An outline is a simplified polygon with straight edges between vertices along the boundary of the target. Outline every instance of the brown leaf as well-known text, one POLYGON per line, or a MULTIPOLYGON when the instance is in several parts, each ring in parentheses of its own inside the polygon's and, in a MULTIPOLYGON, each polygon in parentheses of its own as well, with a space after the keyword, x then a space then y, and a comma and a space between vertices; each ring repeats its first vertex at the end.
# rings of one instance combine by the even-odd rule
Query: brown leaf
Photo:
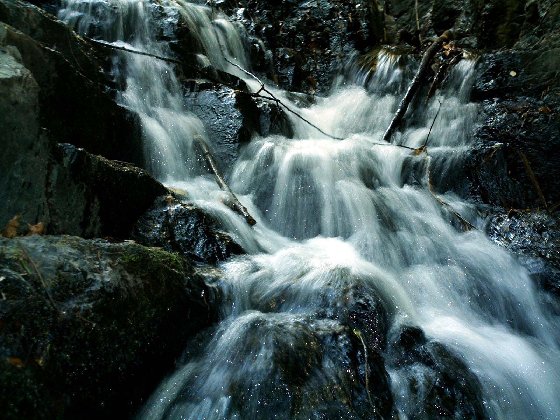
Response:
POLYGON ((6 360, 8 363, 15 367, 20 368, 24 367, 24 363, 21 358, 15 357, 8 357, 6 360))
POLYGON ((17 232, 20 224, 21 215, 16 215, 8 222, 3 232, 2 233, 3 236, 9 238, 13 238, 17 236, 17 232))
POLYGON ((418 148, 414 149, 413 154, 415 156, 417 156, 421 154, 426 151, 427 147, 425 145, 418 148))
POLYGON ((549 114, 553 112, 552 111, 548 106, 543 106, 537 109, 541 113, 549 114))
POLYGON ((36 235, 43 235, 45 232, 45 226, 43 222, 40 222, 34 225, 28 224, 29 232, 28 230, 27 236, 36 235))

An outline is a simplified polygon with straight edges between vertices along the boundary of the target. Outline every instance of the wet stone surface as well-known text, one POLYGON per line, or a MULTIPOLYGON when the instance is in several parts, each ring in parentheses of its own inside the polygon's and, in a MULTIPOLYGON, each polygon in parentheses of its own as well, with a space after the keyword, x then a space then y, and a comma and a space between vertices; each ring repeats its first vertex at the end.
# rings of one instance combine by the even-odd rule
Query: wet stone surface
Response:
POLYGON ((175 202, 168 202, 164 199, 159 199, 154 206, 139 219, 134 229, 133 238, 139 242, 148 246, 157 246, 169 251, 173 251, 199 262, 211 264, 225 260, 234 255, 243 254, 243 249, 226 233, 220 230, 216 222, 202 210, 192 205, 175 202))
POLYGON ((117 243, 66 236, 31 236, 12 239, 0 238, 0 391, 2 417, 8 419, 33 418, 99 418, 105 416, 127 417, 133 414, 163 376, 172 369, 174 359, 180 355, 188 337, 210 324, 213 318, 209 308, 205 284, 187 260, 159 249, 147 248, 131 242, 117 243))
POLYGON ((520 261, 526 268, 533 279, 540 288, 555 296, 560 305, 560 230, 559 213, 549 214, 545 212, 512 212, 493 215, 489 220, 486 229, 488 234, 494 241, 510 250, 517 255, 520 261))

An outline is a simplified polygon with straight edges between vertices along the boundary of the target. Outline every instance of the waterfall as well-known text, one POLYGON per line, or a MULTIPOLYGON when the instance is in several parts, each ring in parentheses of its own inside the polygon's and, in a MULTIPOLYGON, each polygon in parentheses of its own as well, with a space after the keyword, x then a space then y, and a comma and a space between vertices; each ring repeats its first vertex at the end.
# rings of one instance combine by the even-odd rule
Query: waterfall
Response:
MULTIPOLYGON (((507 252, 490 242, 480 230, 462 230, 457 215, 479 227, 484 225, 474 206, 451 193, 440 193, 468 157, 472 127, 476 123, 477 105, 468 101, 476 62, 464 59, 453 70, 441 91, 413 116, 412 123, 389 144, 381 140, 409 78, 396 57, 382 51, 375 70, 360 70, 336 84, 330 95, 307 108, 298 108, 279 90, 269 89, 311 123, 343 140, 331 139, 296 117, 292 119, 295 135, 292 139, 279 136, 252 139, 229 173, 233 190, 259 222, 253 229, 221 202, 222 192, 204 175, 196 160, 191 139, 198 134, 211 143, 202 124, 183 104, 181 86, 170 64, 150 57, 116 51, 114 59, 114 77, 123 80, 118 102, 140 116, 151 172, 161 180, 188 190, 190 199, 218 220, 248 252, 223 264, 223 278, 215 285, 222 295, 221 322, 207 338, 192 342, 179 369, 162 383, 141 412, 142 418, 350 418, 387 417, 396 412, 403 418, 431 417, 420 412, 422 398, 431 392, 434 367, 418 360, 405 364, 396 356, 399 337, 405 328, 422 330, 428 342, 440 345, 470 371, 481 386, 483 413, 490 418, 553 419, 560 413, 560 324, 556 316, 546 312, 526 271, 507 252), (429 136, 428 153, 415 154, 399 145, 419 149, 429 136)), ((132 0, 65 0, 59 16, 83 34, 129 48, 164 56, 171 55, 167 42, 157 38, 153 18, 155 3, 132 0)), ((249 66, 236 27, 205 6, 172 0, 159 2, 165 13, 180 13, 215 68, 245 77, 231 62, 249 66)))

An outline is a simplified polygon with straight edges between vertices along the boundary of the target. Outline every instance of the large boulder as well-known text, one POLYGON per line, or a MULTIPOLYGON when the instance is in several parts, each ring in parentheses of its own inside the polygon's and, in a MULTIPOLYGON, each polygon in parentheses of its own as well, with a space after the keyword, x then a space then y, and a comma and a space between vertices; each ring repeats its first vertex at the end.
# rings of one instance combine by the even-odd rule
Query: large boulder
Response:
POLYGON ((428 339, 420 328, 409 326, 403 326, 391 342, 388 363, 395 375, 399 392, 396 396, 397 407, 406 416, 410 418, 456 418, 483 419, 487 417, 484 407, 481 383, 460 358, 446 347, 439 343, 428 339))
MULTIPOLYGON (((278 104, 252 95, 246 91, 236 89, 231 84, 225 85, 202 79, 189 79, 184 82, 185 95, 184 100, 185 106, 202 121, 209 139, 210 146, 223 171, 227 174, 239 156, 240 150, 243 145, 249 142, 254 135, 266 136, 277 134, 289 137, 293 135, 292 127, 284 111, 278 104)), ((238 84, 244 84, 240 79, 238 84)))
POLYGON ((39 8, 28 3, 17 0, 3 0, 0 4, 0 46, 5 46, 18 51, 18 60, 29 70, 39 87, 38 93, 39 105, 38 113, 40 125, 48 130, 50 138, 63 142, 68 142, 84 148, 93 153, 100 154, 108 158, 130 162, 140 166, 144 165, 139 122, 137 117, 115 103, 113 94, 110 88, 111 82, 102 70, 106 60, 106 50, 95 50, 85 41, 53 16, 39 8))
POLYGON ((203 281, 186 259, 157 249, 143 247, 132 242, 116 243, 65 236, 55 237, 32 236, 12 239, 0 239, 0 403, 1 416, 7 419, 26 418, 123 417, 132 415, 162 377, 172 369, 174 361, 181 353, 188 337, 209 324, 213 318, 209 304, 210 297, 203 281))
POLYGON ((47 203, 49 226, 49 232, 53 234, 71 234, 87 237, 109 236, 117 238, 128 238, 137 219, 151 207, 157 197, 168 193, 167 189, 143 170, 123 162, 113 161, 92 154, 68 144, 57 145, 53 153, 53 162, 45 184, 48 197, 47 203))
POLYGON ((133 232, 133 238, 142 244, 160 247, 168 251, 173 251, 199 262, 213 264, 227 259, 232 256, 244 253, 243 249, 234 241, 230 235, 219 229, 219 224, 210 216, 200 209, 191 204, 181 203, 168 197, 157 200, 153 207, 138 219, 133 232))
MULTIPOLYGON (((2 204, 0 211, 0 225, 4 226, 14 215, 20 214, 28 221, 36 223, 38 218, 45 212, 46 195, 44 189, 44 182, 47 174, 49 146, 46 137, 40 133, 37 116, 38 110, 38 96, 39 88, 30 71, 21 64, 19 51, 12 47, 0 47, 0 135, 3 151, 0 155, 0 200, 2 204)), ((0 24, 0 43, 6 31, 0 24)))

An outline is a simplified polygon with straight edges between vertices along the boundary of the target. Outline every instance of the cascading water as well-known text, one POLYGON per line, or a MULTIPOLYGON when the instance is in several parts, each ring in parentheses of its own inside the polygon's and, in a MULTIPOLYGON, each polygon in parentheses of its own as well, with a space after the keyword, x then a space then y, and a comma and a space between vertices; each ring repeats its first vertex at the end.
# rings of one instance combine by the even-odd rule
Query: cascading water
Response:
MULTIPOLYGON (((429 135, 428 155, 381 142, 406 79, 393 55, 382 53, 374 74, 356 73, 355 83, 335 85, 330 96, 298 112, 318 127, 345 140, 328 138, 297 118, 292 121, 296 137, 253 138, 230 173, 231 186, 258 221, 253 229, 219 201, 222 194, 214 183, 201 175, 190 143, 195 135, 205 136, 203 124, 183 106, 180 86, 171 66, 155 58, 119 52, 114 65, 127 80, 119 102, 141 116, 152 172, 162 180, 188 189, 191 200, 218 219, 248 253, 223 264, 223 279, 216 285, 222 296, 221 321, 210 338, 187 348, 184 364, 160 386, 140 415, 145 418, 360 418, 400 416, 414 418, 445 416, 449 403, 462 407, 456 417, 524 418, 555 418, 560 415, 560 332, 558 319, 543 310, 529 276, 508 253, 494 245, 478 230, 463 231, 455 227, 457 213, 480 227, 475 209, 452 194, 435 195, 430 184, 444 185, 466 157, 478 107, 467 101, 475 62, 464 60, 454 69, 445 86, 394 142, 414 149, 422 146, 429 135), (438 401, 433 411, 423 403, 428 397, 438 401)), ((156 41, 147 2, 67 0, 59 15, 82 33, 157 55, 170 55, 166 42, 156 41)), ((179 0, 165 2, 165 6, 182 14, 215 67, 242 75, 228 62, 235 58, 242 67, 248 65, 233 26, 204 7, 179 0)), ((280 90, 274 93, 289 103, 280 90)))

